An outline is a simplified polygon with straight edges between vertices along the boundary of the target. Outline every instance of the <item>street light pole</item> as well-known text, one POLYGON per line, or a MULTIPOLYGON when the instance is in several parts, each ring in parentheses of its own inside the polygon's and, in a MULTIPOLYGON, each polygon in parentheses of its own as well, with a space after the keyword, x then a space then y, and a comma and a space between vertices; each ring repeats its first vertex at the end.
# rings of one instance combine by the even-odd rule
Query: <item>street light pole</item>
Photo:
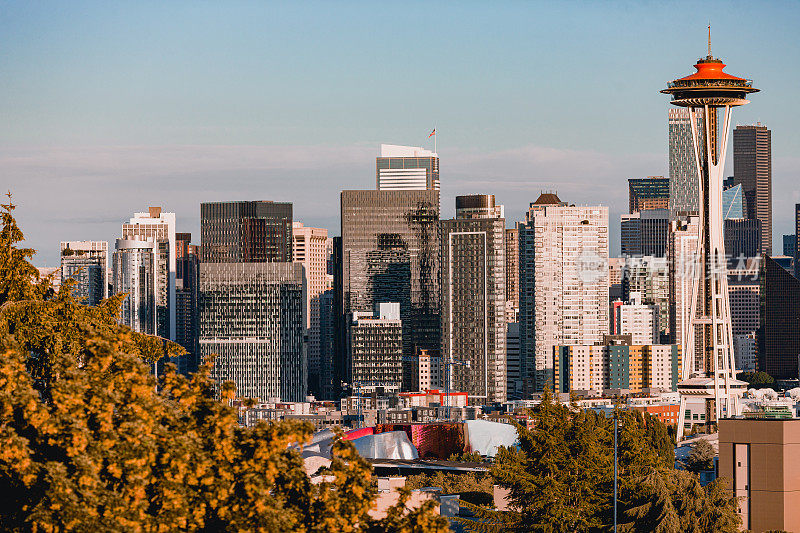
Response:
POLYGON ((617 509, 618 487, 618 432, 617 409, 615 405, 613 418, 614 422, 614 514, 614 532, 617 533, 617 509))

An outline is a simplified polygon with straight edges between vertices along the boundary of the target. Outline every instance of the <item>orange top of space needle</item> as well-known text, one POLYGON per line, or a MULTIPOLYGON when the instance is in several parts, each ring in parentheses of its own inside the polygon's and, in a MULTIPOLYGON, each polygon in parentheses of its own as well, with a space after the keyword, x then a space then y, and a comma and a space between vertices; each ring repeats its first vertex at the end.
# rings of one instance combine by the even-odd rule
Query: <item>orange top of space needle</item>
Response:
POLYGON ((709 28, 708 55, 704 58, 699 59, 695 65, 696 72, 688 76, 669 82, 667 88, 659 92, 672 95, 671 103, 677 106, 690 107, 710 105, 715 106, 736 106, 748 103, 746 97, 748 93, 758 92, 760 90, 752 87, 752 81, 729 74, 723 71, 725 64, 719 59, 713 57, 711 53, 710 36, 710 25, 709 28))

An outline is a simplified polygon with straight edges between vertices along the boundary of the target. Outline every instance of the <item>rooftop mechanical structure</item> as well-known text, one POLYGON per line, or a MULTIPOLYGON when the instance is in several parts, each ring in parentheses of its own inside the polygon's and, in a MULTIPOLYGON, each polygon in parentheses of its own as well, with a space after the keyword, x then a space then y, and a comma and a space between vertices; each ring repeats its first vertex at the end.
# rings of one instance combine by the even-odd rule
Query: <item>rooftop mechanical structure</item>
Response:
MULTIPOLYGON (((671 95, 671 104, 688 108, 699 181, 700 232, 694 274, 690 313, 684 334, 682 382, 677 385, 681 396, 680 414, 684 415, 686 398, 699 395, 706 398, 706 421, 711 422, 737 414, 739 398, 742 392, 742 382, 736 381, 731 318, 727 286, 727 259, 724 246, 724 225, 722 205, 723 176, 732 107, 748 104, 747 95, 758 91, 749 80, 731 75, 723 71, 725 64, 719 59, 712 56, 709 25, 708 55, 698 60, 693 74, 670 82, 661 92, 671 95), (705 121, 705 139, 701 139, 697 122, 702 116, 705 121)), ((682 438, 684 424, 682 419, 678 427, 678 439, 682 438)))

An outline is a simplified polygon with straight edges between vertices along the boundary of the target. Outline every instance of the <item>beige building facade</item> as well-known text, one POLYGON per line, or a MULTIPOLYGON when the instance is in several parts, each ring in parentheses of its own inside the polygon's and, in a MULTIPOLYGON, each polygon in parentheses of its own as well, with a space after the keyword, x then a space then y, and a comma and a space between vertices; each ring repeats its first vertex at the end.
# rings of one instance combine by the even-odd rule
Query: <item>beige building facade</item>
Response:
POLYGON ((743 522, 743 529, 759 532, 773 530, 800 531, 800 431, 800 419, 777 420, 755 419, 721 419, 718 424, 719 430, 719 475, 727 481, 728 486, 739 500, 739 512, 743 522))

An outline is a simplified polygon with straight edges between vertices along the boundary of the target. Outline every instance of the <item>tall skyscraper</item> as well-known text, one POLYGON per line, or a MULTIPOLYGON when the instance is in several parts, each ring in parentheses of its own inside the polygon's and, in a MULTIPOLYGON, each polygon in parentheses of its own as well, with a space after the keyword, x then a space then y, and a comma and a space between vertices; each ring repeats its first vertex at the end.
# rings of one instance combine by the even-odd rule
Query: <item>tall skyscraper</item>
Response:
POLYGON ((320 308, 320 296, 332 287, 333 282, 332 275, 328 274, 328 264, 332 251, 332 240, 328 236, 328 229, 307 227, 300 222, 293 222, 293 261, 301 263, 304 267, 307 281, 306 304, 306 326, 308 333, 308 362, 309 390, 311 394, 321 395, 321 384, 320 380, 323 372, 321 354, 320 308))
POLYGON ((795 204, 795 241, 794 262, 794 269, 795 277, 800 281, 800 204, 795 204))
POLYGON ((307 388, 307 364, 305 359, 304 328, 305 279, 302 264, 279 262, 263 263, 201 263, 199 284, 200 352, 204 358, 216 353, 212 374, 217 383, 233 381, 237 388, 236 397, 255 398, 265 401, 276 398, 282 401, 300 402, 305 400, 307 388))
POLYGON ((526 395, 553 385, 553 347, 562 344, 592 344, 600 341, 609 330, 608 207, 567 205, 553 193, 544 193, 530 206, 525 223, 520 225, 519 265, 520 269, 520 342, 522 371, 526 395))
POLYGON ((505 312, 506 294, 505 275, 506 271, 505 222, 502 206, 495 205, 494 195, 456 196, 456 218, 441 222, 442 323, 442 354, 445 366, 445 379, 449 379, 451 390, 468 393, 471 402, 481 405, 506 401, 506 327, 505 312), (454 364, 450 362, 469 363, 469 366, 454 364))
MULTIPOLYGON (((696 215, 699 211, 698 202, 700 192, 695 151, 692 134, 692 124, 688 108, 678 108, 668 110, 669 146, 669 170, 670 192, 669 207, 672 219, 682 216, 696 215)), ((701 153, 705 153, 705 123, 702 109, 696 112, 693 116, 698 133, 699 149, 701 153)))
POLYGON ((439 171, 439 159, 437 153, 418 147, 381 144, 381 155, 376 160, 376 189, 381 190, 440 190, 439 171))
POLYGON ((761 221, 757 219, 726 219, 724 222, 724 232, 725 252, 733 263, 742 257, 747 258, 758 256, 762 245, 761 234, 761 221))
POLYGON ((235 201, 201 203, 201 258, 203 262, 221 263, 225 262, 246 263, 275 262, 292 262, 292 203, 265 201, 235 201))
POLYGON ((378 303, 374 313, 356 311, 351 313, 347 330, 348 360, 348 382, 357 392, 370 394, 382 388, 385 393, 400 392, 403 380, 403 362, 402 323, 400 317, 400 306, 397 302, 378 303))
POLYGON ((723 189, 722 195, 723 211, 723 217, 725 220, 732 219, 741 219, 746 218, 745 202, 741 184, 737 184, 723 189))
POLYGON ((738 371, 754 370, 757 357, 756 334, 760 324, 760 302, 761 296, 760 267, 761 257, 753 257, 746 260, 731 262, 728 272, 728 292, 730 305, 735 357, 738 371))
POLYGON ((162 212, 161 207, 149 207, 147 212, 135 213, 128 223, 122 223, 122 240, 150 241, 154 242, 154 249, 155 257, 154 261, 156 320, 156 335, 172 340, 176 339, 176 314, 175 297, 176 263, 176 233, 175 228, 176 220, 175 213, 162 212))
POLYGON ((176 256, 176 337, 175 341, 187 350, 188 354, 180 358, 178 362, 179 371, 184 374, 196 371, 199 364, 198 358, 199 354, 198 340, 199 330, 198 307, 199 247, 191 244, 191 233, 176 233, 177 252, 176 256))
POLYGON ((218 382, 230 380, 237 384, 237 396, 259 398, 264 401, 274 397, 284 401, 304 401, 307 389, 307 367, 305 339, 306 321, 306 277, 302 263, 292 263, 292 204, 263 201, 201 203, 201 257, 198 296, 200 323, 199 351, 202 359, 218 354, 212 375, 218 382))
MULTIPOLYGON (((703 331, 701 352, 705 361, 705 374, 694 381, 687 381, 681 397, 681 408, 679 412, 683 414, 687 394, 697 396, 697 388, 703 388, 711 393, 705 396, 708 412, 713 411, 714 420, 735 415, 738 392, 735 388, 735 366, 727 285, 727 260, 725 256, 722 198, 726 149, 732 108, 747 103, 747 95, 757 91, 750 81, 723 72, 725 65, 711 54, 709 25, 708 55, 698 60, 693 74, 672 81, 660 92, 671 95, 671 103, 688 111, 692 134, 692 145, 698 149, 694 163, 699 175, 697 201, 700 223, 698 254, 700 275, 694 280, 692 294, 701 295, 700 286, 704 286, 702 304, 692 310, 692 322, 701 326, 703 331), (701 112, 707 128, 701 133, 694 125, 701 112)), ((689 357, 696 355, 693 336, 688 336, 689 346, 684 352, 689 357)), ((684 426, 683 419, 677 436, 681 439, 684 426)))
POLYGON ((621 214, 621 251, 623 256, 649 256, 664 257, 666 252, 670 217, 670 212, 666 209, 653 209, 640 211, 630 214, 621 214))
POLYGON ((761 266, 761 282, 763 289, 760 300, 760 326, 758 332, 758 344, 759 370, 766 372, 776 379, 797 379, 800 365, 800 281, 789 273, 769 256, 763 256, 761 266))
POLYGON ((508 228, 505 230, 506 256, 506 318, 509 323, 518 321, 519 307, 519 268, 518 264, 519 250, 519 223, 516 223, 515 228, 508 228))
POLYGON ((771 131, 760 123, 756 125, 741 125, 736 127, 733 134, 734 183, 742 185, 747 212, 747 218, 761 221, 761 252, 772 255, 772 198, 771 131))
POLYGON ((340 381, 336 381, 336 346, 337 320, 335 291, 329 288, 319 296, 320 318, 320 356, 319 397, 324 400, 338 399, 337 394, 340 381))
POLYGON ((670 194, 669 183, 669 179, 662 176, 650 176, 646 178, 632 178, 628 180, 629 186, 629 213, 633 214, 644 210, 661 209, 669 209, 669 200, 670 194))
MULTIPOLYGON (((435 190, 365 190, 361 191, 342 191, 341 196, 341 250, 334 249, 334 258, 341 286, 339 316, 344 317, 355 311, 372 311, 378 303, 395 302, 400 304, 400 315, 403 327, 404 381, 404 387, 410 387, 411 369, 410 361, 418 349, 426 349, 432 353, 439 353, 441 340, 439 266, 439 193, 435 190)), ((344 361, 336 365, 341 368, 344 361)))
POLYGON ((117 239, 113 256, 113 288, 115 294, 123 293, 127 294, 121 305, 119 322, 129 327, 134 331, 152 335, 157 334, 156 307, 156 264, 157 258, 156 243, 152 240, 147 241, 126 239, 117 239))
POLYGON ((108 286, 107 273, 109 264, 108 249, 108 243, 104 241, 67 241, 61 243, 60 277, 62 282, 67 279, 72 279, 76 282, 72 294, 75 299, 89 305, 96 305, 103 299, 108 297, 108 286))

